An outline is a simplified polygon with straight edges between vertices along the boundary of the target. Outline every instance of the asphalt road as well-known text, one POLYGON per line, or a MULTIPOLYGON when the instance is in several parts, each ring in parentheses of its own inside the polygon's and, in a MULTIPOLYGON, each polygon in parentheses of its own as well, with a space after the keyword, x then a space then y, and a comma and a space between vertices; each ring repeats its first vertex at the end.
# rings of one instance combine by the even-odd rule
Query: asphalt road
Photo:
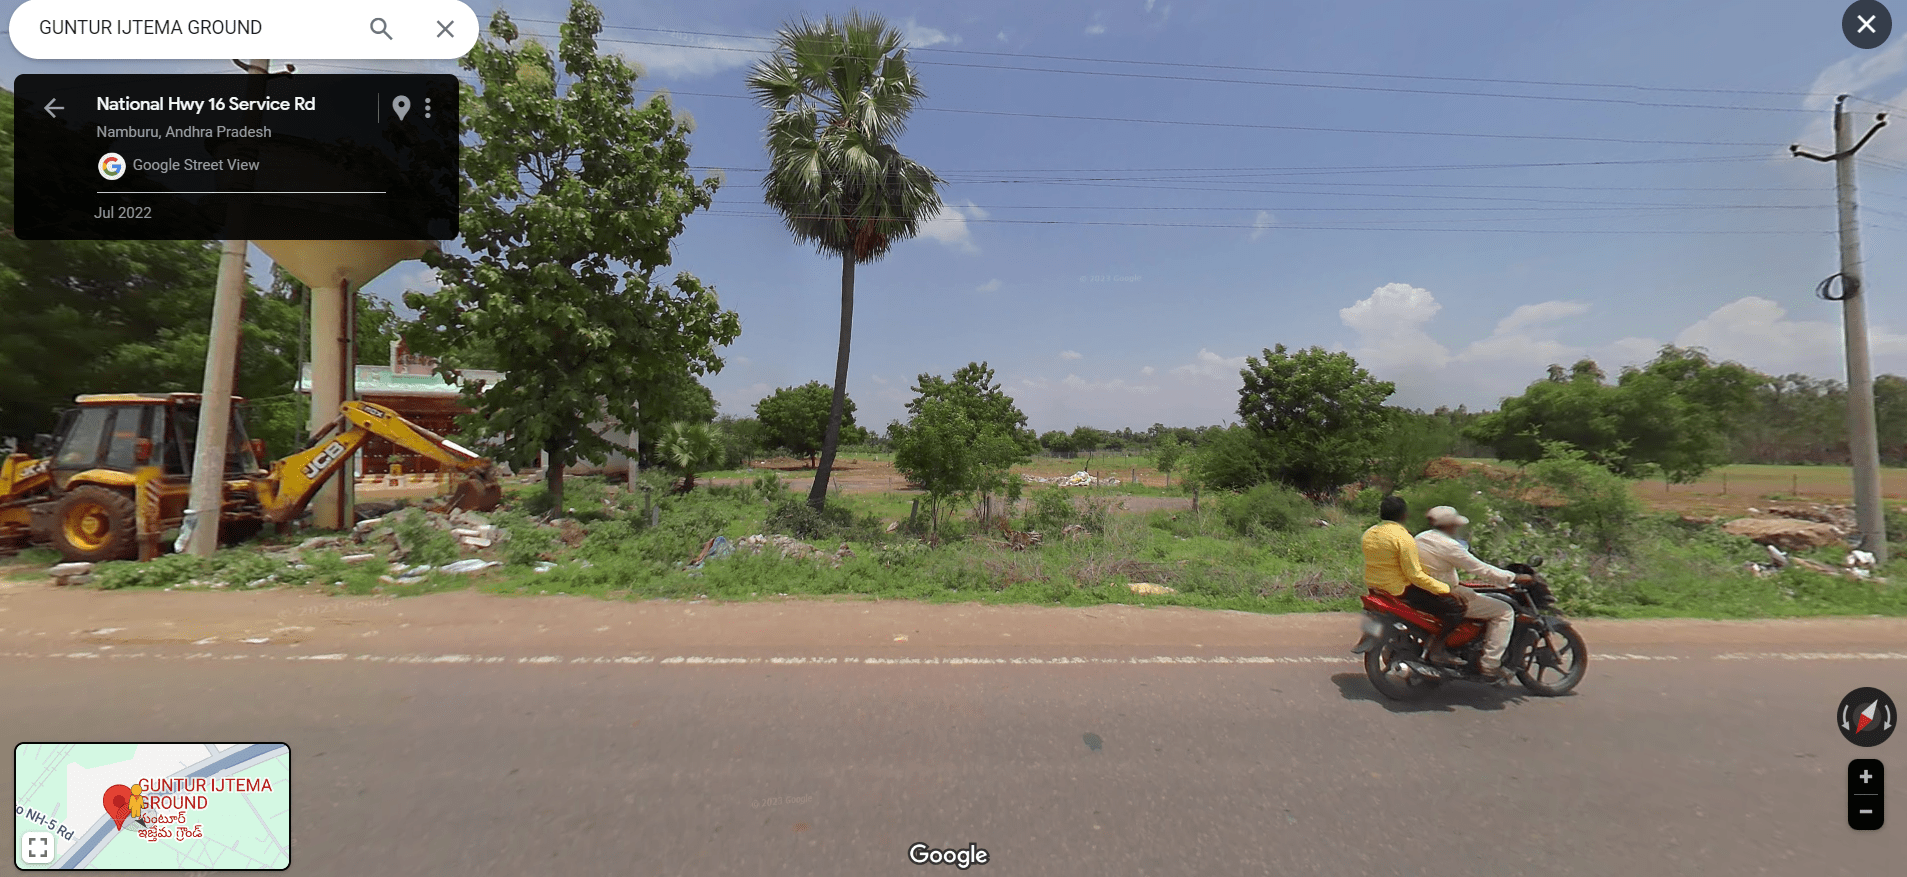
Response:
MULTIPOLYGON (((0 627, 0 690, 8 735, 23 740, 287 741, 292 748, 293 874, 487 874, 822 875, 937 874, 958 868, 908 864, 909 845, 986 849, 989 860, 969 873, 1062 875, 1895 874, 1907 852, 1907 818, 1878 832, 1854 833, 1845 824, 1845 762, 1907 747, 1907 733, 1876 749, 1856 749, 1835 732, 1833 708, 1847 690, 1869 684, 1907 696, 1907 656, 1898 623, 1586 625, 1593 655, 1600 635, 1612 646, 1575 697, 1545 700, 1461 685, 1411 708, 1380 701, 1345 654, 1355 627, 1350 616, 1282 621, 1209 613, 1097 614, 913 606, 875 624, 880 630, 993 617, 1013 644, 933 643, 931 633, 858 646, 837 641, 862 623, 858 604, 808 605, 772 649, 724 642, 699 651, 676 648, 698 636, 680 631, 662 652, 571 636, 527 646, 502 635, 493 655, 471 634, 437 657, 395 648, 316 654, 305 647, 69 650, 44 631, 0 627), (1257 649, 1217 648, 1240 625, 1289 634, 1257 649), (832 631, 801 653, 801 624, 832 631)), ((570 600, 557 611, 613 620, 628 609, 570 600)), ((736 627, 758 622, 759 608, 732 607, 736 627)), ((420 601, 399 601, 411 623, 429 614, 420 601)), ((727 607, 692 607, 720 628, 727 607)))

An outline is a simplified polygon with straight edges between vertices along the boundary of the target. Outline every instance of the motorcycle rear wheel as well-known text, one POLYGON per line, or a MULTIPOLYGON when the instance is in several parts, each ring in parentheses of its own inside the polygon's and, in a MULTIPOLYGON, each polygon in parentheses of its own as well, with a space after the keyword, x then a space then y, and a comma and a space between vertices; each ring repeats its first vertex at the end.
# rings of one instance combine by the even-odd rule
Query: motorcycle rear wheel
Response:
POLYGON ((1400 659, 1390 640, 1364 654, 1364 665, 1368 679, 1381 695, 1393 700, 1406 701, 1419 699, 1438 687, 1440 682, 1414 673, 1401 680, 1390 675, 1388 671, 1400 659))
POLYGON ((1517 672, 1518 679, 1524 687, 1539 696, 1552 697, 1565 695, 1575 688, 1585 676, 1589 655, 1581 635, 1572 627, 1560 627, 1556 631, 1539 633, 1517 672), (1553 650, 1557 659, 1557 666, 1552 667, 1537 661, 1537 654, 1546 647, 1553 650))

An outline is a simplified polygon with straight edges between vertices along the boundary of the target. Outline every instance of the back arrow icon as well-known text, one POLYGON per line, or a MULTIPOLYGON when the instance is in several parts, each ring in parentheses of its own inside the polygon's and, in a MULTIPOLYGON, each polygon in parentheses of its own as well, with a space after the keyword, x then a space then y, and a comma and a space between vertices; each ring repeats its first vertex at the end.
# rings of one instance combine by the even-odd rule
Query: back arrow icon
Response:
POLYGON ((44 108, 50 117, 57 118, 55 111, 66 109, 56 104, 57 98, 49 100, 48 104, 44 108))

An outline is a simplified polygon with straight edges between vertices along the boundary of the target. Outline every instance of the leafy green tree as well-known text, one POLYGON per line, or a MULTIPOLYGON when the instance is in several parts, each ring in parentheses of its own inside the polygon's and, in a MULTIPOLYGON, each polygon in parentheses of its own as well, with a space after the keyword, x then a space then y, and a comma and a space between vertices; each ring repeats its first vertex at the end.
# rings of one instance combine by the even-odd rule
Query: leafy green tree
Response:
MULTIPOLYGON (((829 426, 833 392, 828 386, 818 381, 812 381, 804 385, 780 388, 756 403, 755 412, 766 440, 795 453, 809 457, 811 466, 815 465, 815 457, 823 447, 829 426)), ((841 427, 854 428, 855 403, 846 398, 842 414, 841 427)))
POLYGON ((1073 451, 1072 436, 1068 432, 1057 430, 1052 430, 1039 435, 1038 440, 1041 447, 1050 452, 1057 454, 1064 454, 1073 451))
POLYGON ((1192 453, 1188 469, 1189 481, 1201 487, 1223 490, 1243 490, 1278 479, 1273 463, 1277 453, 1272 441, 1261 431, 1244 425, 1208 429, 1192 453))
POLYGON ((1394 391, 1393 383, 1376 380, 1348 354, 1314 347, 1293 352, 1280 345, 1263 351, 1263 357, 1247 357, 1238 411, 1244 422, 1268 439, 1269 469, 1274 478, 1319 501, 1331 498, 1342 487, 1366 476, 1390 418, 1384 402, 1394 391))
POLYGON ((1177 436, 1168 433, 1162 436, 1153 443, 1152 456, 1153 465, 1165 476, 1166 487, 1170 485, 1170 475, 1178 466, 1187 449, 1185 444, 1179 440, 1177 436))
POLYGON ((1071 445, 1075 451, 1090 453, 1106 446, 1108 438, 1107 432, 1088 426, 1076 426, 1071 435, 1071 445))
POLYGON ((1563 442, 1582 457, 1626 478, 1658 473, 1672 481, 1687 482, 1728 460, 1732 440, 1756 406, 1757 389, 1769 379, 1735 363, 1715 363, 1703 351, 1669 346, 1645 367, 1627 369, 1614 384, 1603 382, 1599 370, 1577 370, 1561 381, 1546 380, 1531 384, 1521 396, 1506 398, 1498 412, 1481 417, 1466 431, 1470 437, 1495 448, 1498 458, 1528 463, 1544 458, 1550 445, 1563 442))
POLYGON ((969 491, 976 482, 976 450, 971 437, 979 430, 957 403, 943 398, 923 399, 907 423, 894 422, 888 430, 895 451, 895 466, 910 482, 920 485, 929 495, 933 531, 937 533, 940 508, 945 501, 969 491))
POLYGON ((706 423, 690 423, 678 421, 664 427, 656 443, 657 456, 666 467, 682 479, 680 490, 684 492, 693 490, 698 473, 720 465, 725 453, 722 437, 713 425, 706 423))
POLYGON ((885 256, 895 241, 913 237, 940 208, 939 179, 927 168, 902 154, 894 144, 923 92, 903 47, 903 35, 879 17, 854 12, 841 19, 803 20, 786 25, 777 33, 775 52, 755 65, 746 87, 770 116, 765 130, 770 164, 763 181, 765 201, 780 213, 794 238, 842 261, 840 328, 831 408, 808 504, 822 509, 845 415, 856 265, 885 256))
POLYGON ((753 458, 764 448, 764 430, 756 418, 738 418, 724 414, 713 422, 721 438, 724 449, 723 468, 737 468, 753 458))
POLYGON ((936 528, 940 503, 950 497, 977 494, 985 510, 991 511, 991 497, 1004 493, 1010 498, 1017 496, 1020 481, 1011 474, 1011 467, 1028 461, 1038 445, 1015 401, 994 380, 994 371, 984 363, 972 363, 957 370, 950 379, 922 373, 914 389, 918 395, 906 405, 911 416, 907 424, 896 422, 888 429, 896 452, 895 465, 901 473, 927 490, 934 501, 936 528))
POLYGON ((1372 475, 1391 491, 1402 489, 1422 480, 1430 463, 1450 454, 1458 441, 1458 428, 1447 418, 1408 409, 1389 408, 1390 422, 1383 432, 1377 446, 1372 475))
POLYGON ((460 425, 479 436, 495 438, 499 456, 520 467, 547 453, 551 502, 561 509, 563 467, 582 459, 600 462, 617 449, 596 431, 640 429, 644 392, 721 369, 717 349, 739 335, 739 318, 720 308, 715 293, 686 271, 663 283, 655 275, 672 262, 671 245, 690 213, 710 206, 716 183, 694 179, 689 166, 688 121, 677 116, 663 94, 636 103, 636 72, 618 56, 598 52, 601 12, 585 0, 573 0, 556 49, 525 39, 506 13, 494 14, 485 37, 459 63, 480 81, 462 86, 466 148, 461 163, 464 248, 428 257, 443 283, 436 293, 408 292, 406 301, 421 311, 420 325, 406 337, 427 355, 486 347, 509 377, 480 393, 467 385, 464 395, 473 412, 460 425))

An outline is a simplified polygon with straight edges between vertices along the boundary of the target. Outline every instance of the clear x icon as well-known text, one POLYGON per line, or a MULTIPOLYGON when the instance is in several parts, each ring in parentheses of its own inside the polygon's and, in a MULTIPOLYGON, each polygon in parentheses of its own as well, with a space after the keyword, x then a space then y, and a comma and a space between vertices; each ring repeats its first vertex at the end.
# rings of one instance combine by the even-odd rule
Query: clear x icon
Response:
POLYGON ((1877 32, 1873 25, 1874 21, 1879 17, 1878 15, 1868 16, 1861 16, 1857 15, 1856 18, 1861 23, 1856 33, 1877 32))
POLYGON ((450 31, 454 22, 436 21, 440 28, 440 30, 437 35, 439 38, 447 36, 454 38, 454 34, 450 31))

